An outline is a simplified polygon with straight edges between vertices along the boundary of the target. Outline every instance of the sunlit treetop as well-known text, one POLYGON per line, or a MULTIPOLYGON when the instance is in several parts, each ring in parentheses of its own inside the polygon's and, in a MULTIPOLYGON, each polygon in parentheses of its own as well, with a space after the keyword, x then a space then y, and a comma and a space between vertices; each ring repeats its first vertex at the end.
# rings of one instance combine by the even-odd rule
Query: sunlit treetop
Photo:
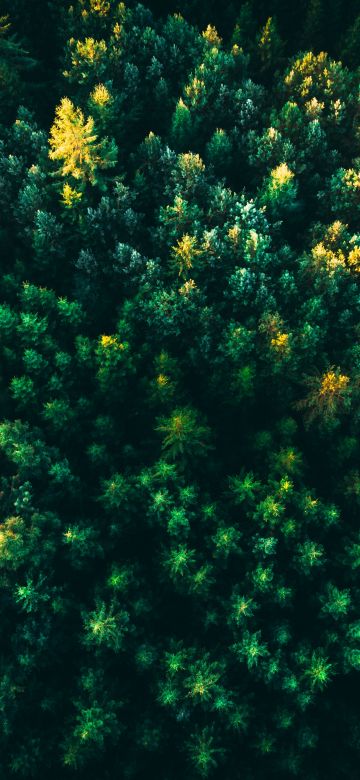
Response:
POLYGON ((360 249, 359 238, 357 235, 351 236, 347 225, 343 224, 340 220, 335 220, 323 233, 323 238, 311 249, 312 264, 315 271, 325 271, 330 277, 339 272, 344 272, 357 274, 360 270, 360 249))
POLYGON ((314 98, 325 103, 327 110, 336 113, 340 108, 337 101, 345 100, 349 95, 349 89, 351 83, 347 69, 343 67, 342 63, 334 61, 324 52, 317 54, 308 52, 295 60, 285 75, 284 82, 287 94, 302 104, 307 104, 314 98))
POLYGON ((282 163, 271 171, 271 176, 272 184, 275 189, 282 187, 288 184, 294 177, 294 173, 291 171, 286 163, 282 163))
POLYGON ((307 397, 298 403, 298 408, 305 409, 307 419, 310 423, 317 417, 325 421, 333 420, 338 413, 349 411, 352 391, 350 377, 342 372, 340 368, 336 367, 332 367, 321 375, 310 377, 306 380, 306 384, 311 388, 310 392, 307 397))
POLYGON ((214 27, 209 24, 206 29, 202 34, 203 38, 210 44, 217 47, 221 45, 221 39, 215 27, 214 27))
POLYGON ((62 177, 68 176, 84 184, 88 182, 95 185, 98 181, 101 171, 112 167, 116 164, 117 150, 115 142, 104 139, 99 142, 93 118, 89 116, 86 120, 81 109, 75 107, 71 100, 65 97, 61 101, 56 110, 55 120, 50 131, 50 158, 55 161, 60 161, 61 166, 58 172, 62 177))

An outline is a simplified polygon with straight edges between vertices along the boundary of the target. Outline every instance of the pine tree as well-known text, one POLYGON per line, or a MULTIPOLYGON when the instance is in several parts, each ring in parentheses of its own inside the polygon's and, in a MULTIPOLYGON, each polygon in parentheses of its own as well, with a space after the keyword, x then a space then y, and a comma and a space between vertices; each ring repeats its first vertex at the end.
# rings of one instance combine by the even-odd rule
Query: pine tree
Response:
POLYGON ((279 66, 279 62, 283 51, 283 45, 277 27, 276 19, 269 17, 264 27, 258 37, 257 46, 258 44, 258 54, 261 65, 260 69, 262 73, 269 73, 270 69, 273 70, 279 66))
POLYGON ((70 98, 63 98, 56 110, 56 116, 50 132, 50 150, 49 155, 52 160, 61 161, 61 166, 57 173, 63 177, 70 177, 79 181, 83 186, 87 183, 94 185, 104 186, 103 171, 115 166, 117 158, 117 148, 114 141, 110 141, 106 138, 99 141, 93 118, 89 116, 86 120, 81 109, 75 107, 70 98))
MULTIPOLYGON (((24 86, 22 80, 22 74, 36 65, 35 61, 23 47, 18 40, 16 35, 11 32, 11 23, 8 15, 0 16, 0 105, 3 112, 7 115, 9 110, 19 103, 22 97, 24 86)), ((2 119, 4 119, 4 113, 2 119)))

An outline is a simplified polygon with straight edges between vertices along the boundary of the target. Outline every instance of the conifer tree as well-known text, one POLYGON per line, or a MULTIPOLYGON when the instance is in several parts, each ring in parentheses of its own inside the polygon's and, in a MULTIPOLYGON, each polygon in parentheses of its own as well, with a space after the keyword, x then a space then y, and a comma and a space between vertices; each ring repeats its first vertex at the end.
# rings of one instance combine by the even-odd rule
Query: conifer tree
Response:
POLYGON ((93 118, 89 116, 86 120, 81 109, 75 107, 70 98, 63 98, 56 110, 56 116, 50 132, 50 150, 49 155, 52 160, 61 162, 61 166, 58 170, 58 175, 79 181, 80 185, 90 184, 104 186, 104 180, 102 176, 102 171, 115 166, 117 157, 117 150, 115 142, 104 139, 99 141, 93 118))

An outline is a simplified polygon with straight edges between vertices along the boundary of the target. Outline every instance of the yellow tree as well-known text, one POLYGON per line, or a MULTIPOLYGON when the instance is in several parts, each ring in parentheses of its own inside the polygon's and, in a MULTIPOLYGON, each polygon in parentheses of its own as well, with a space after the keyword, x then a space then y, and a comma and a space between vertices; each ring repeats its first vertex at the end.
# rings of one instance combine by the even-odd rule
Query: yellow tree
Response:
POLYGON ((177 245, 172 247, 172 251, 173 265, 178 271, 179 276, 183 276, 185 277, 192 268, 196 257, 201 254, 201 250, 197 248, 197 238, 188 234, 184 234, 177 242, 177 245))
POLYGON ((80 181, 83 185, 88 182, 93 185, 101 183, 101 171, 115 166, 117 158, 117 148, 114 140, 110 141, 106 138, 99 141, 94 121, 91 116, 85 118, 81 109, 75 107, 71 100, 65 96, 61 101, 56 110, 55 120, 51 128, 49 141, 50 147, 49 157, 53 160, 60 161, 61 166, 58 172, 62 177, 70 177, 80 181))
POLYGON ((347 375, 342 373, 340 369, 332 366, 323 374, 310 377, 307 377, 306 382, 310 389, 308 396, 296 404, 297 408, 306 410, 307 423, 311 423, 314 418, 319 417, 326 421, 332 421, 340 411, 349 411, 351 400, 352 389, 350 379, 347 375))

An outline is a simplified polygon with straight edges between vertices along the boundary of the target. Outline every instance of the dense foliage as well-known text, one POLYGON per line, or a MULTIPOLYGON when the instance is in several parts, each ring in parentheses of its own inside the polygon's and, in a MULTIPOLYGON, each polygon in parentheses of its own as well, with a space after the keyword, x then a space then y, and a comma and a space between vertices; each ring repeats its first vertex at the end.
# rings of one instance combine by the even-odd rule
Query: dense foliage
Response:
POLYGON ((0 290, 0 507, 1 636, 0 641, 0 778, 110 780, 257 779, 358 780, 360 755, 359 695, 360 649, 360 460, 360 176, 359 1, 329 0, 152 3, 152 8, 109 0, 2 0, 0 26, 0 290))

